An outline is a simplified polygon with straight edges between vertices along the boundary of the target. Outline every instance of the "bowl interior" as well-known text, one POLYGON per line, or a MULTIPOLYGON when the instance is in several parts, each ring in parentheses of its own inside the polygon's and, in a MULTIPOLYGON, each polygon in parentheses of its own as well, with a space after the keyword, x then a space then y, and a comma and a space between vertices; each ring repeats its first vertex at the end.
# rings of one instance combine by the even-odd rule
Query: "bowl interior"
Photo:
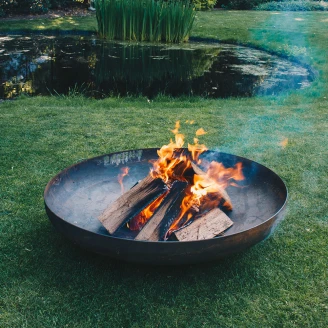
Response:
MULTIPOLYGON (((115 153, 93 158, 72 166, 59 173, 47 185, 44 196, 47 207, 57 217, 87 231, 106 236, 110 236, 97 218, 104 210, 108 206, 121 195, 121 187, 118 181, 117 177, 122 167, 129 166, 129 175, 124 178, 124 187, 127 191, 136 183, 147 175, 151 166, 149 160, 157 158, 156 149, 140 149, 115 153)), ((250 160, 234 155, 212 151, 208 151, 201 155, 204 158, 221 162, 227 167, 234 165, 238 162, 242 162, 245 180, 240 183, 240 187, 229 187, 227 191, 233 203, 233 210, 226 213, 235 224, 225 232, 224 236, 234 235, 260 225, 274 216, 284 206, 287 196, 287 190, 279 176, 264 166, 250 160)), ((117 233, 119 238, 133 239, 135 233, 124 227, 117 233)))

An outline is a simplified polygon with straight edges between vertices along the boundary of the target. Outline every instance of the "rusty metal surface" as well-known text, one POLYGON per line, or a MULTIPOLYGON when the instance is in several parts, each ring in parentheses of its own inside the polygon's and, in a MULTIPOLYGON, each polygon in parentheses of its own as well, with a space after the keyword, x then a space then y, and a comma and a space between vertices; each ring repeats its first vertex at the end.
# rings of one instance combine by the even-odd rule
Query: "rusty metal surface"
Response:
POLYGON ((118 259, 134 262, 157 264, 181 264, 202 262, 218 259, 243 250, 259 242, 269 236, 278 222, 283 218, 285 206, 287 201, 287 189, 280 177, 270 170, 262 165, 247 159, 233 155, 212 151, 208 151, 201 156, 209 160, 215 160, 221 162, 226 166, 232 166, 239 161, 243 163, 245 179, 241 184, 241 188, 229 187, 228 192, 234 205, 233 211, 226 213, 235 224, 226 231, 224 235, 213 239, 187 242, 159 242, 133 241, 134 233, 122 229, 117 237, 110 236, 100 223, 97 218, 108 205, 120 196, 121 188, 116 178, 121 168, 127 165, 130 169, 129 174, 124 180, 126 190, 148 174, 150 166, 149 160, 157 158, 156 149, 140 149, 115 153, 93 158, 72 166, 62 171, 51 180, 46 187, 44 195, 45 205, 48 216, 55 227, 68 238, 86 249, 118 259))

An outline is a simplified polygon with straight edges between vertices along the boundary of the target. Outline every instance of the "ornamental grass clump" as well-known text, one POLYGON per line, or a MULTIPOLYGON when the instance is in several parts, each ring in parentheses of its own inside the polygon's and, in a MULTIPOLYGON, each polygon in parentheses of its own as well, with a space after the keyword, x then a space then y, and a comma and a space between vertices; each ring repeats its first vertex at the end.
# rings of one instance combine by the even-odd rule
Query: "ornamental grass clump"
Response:
POLYGON ((98 26, 98 32, 101 37, 109 39, 127 40, 131 41, 170 42, 176 43, 188 40, 191 28, 195 18, 195 12, 193 4, 188 0, 177 1, 153 0, 98 0, 96 3, 96 14, 98 26))

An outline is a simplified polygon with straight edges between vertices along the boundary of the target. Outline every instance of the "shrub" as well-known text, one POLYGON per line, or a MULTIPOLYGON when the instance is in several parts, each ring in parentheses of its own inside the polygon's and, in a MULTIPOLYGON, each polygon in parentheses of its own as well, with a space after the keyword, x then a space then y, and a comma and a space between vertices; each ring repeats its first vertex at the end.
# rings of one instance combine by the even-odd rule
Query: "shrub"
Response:
POLYGON ((140 41, 150 41, 179 42, 187 40, 195 17, 194 6, 187 0, 180 1, 148 0, 98 0, 95 3, 99 35, 105 38, 112 39, 140 41))
POLYGON ((293 10, 297 11, 312 10, 324 10, 327 6, 326 4, 328 0, 312 0, 314 1, 306 0, 278 0, 274 1, 266 0, 218 0, 216 6, 216 7, 220 7, 230 9, 246 9, 269 10, 293 10))
POLYGON ((217 0, 192 0, 192 1, 194 5, 196 10, 208 10, 213 9, 217 2, 217 0))
POLYGON ((26 6, 25 8, 25 12, 39 14, 48 12, 50 5, 50 4, 49 0, 23 0, 19 1, 21 3, 20 6, 26 6))
POLYGON ((18 14, 39 13, 44 13, 48 11, 50 6, 50 0, 0 0, 0 17, 2 13, 3 16, 10 14, 18 14))
POLYGON ((277 11, 323 11, 328 10, 328 3, 319 2, 313 1, 306 1, 302 0, 304 1, 286 1, 282 2, 274 1, 267 3, 262 4, 256 7, 256 10, 277 11))
POLYGON ((3 17, 12 12, 13 12, 14 5, 14 1, 12 0, 0 0, 0 17, 3 17))
POLYGON ((230 9, 252 9, 262 3, 268 2, 270 0, 218 0, 216 6, 216 7, 220 7, 230 9))
POLYGON ((9 14, 37 14, 46 13, 49 9, 53 8, 61 8, 59 7, 65 8, 73 5, 74 4, 79 2, 79 0, 0 0, 0 18, 9 14))

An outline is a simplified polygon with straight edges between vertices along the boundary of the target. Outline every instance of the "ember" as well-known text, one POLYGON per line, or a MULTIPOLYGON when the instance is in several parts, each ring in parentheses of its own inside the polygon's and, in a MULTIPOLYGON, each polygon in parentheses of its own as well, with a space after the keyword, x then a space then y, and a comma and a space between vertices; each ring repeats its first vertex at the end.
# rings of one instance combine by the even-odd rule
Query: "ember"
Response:
POLYGON ((175 139, 157 151, 158 159, 153 161, 149 175, 130 190, 124 193, 123 178, 130 171, 126 166, 117 177, 122 189, 122 195, 102 213, 99 219, 107 230, 112 234, 125 224, 131 230, 141 231, 136 236, 135 240, 193 240, 213 238, 229 228, 233 223, 225 213, 221 211, 220 207, 226 210, 233 210, 233 205, 230 198, 225 189, 229 186, 238 186, 237 182, 243 180, 242 164, 238 163, 233 167, 227 168, 221 163, 213 161, 209 163, 199 157, 208 148, 203 144, 199 143, 198 137, 207 133, 202 129, 197 129, 193 144, 188 144, 188 151, 183 149, 184 141, 184 135, 180 133, 180 123, 178 120, 172 133, 175 139), (118 211, 114 219, 112 219, 113 213, 118 211))

